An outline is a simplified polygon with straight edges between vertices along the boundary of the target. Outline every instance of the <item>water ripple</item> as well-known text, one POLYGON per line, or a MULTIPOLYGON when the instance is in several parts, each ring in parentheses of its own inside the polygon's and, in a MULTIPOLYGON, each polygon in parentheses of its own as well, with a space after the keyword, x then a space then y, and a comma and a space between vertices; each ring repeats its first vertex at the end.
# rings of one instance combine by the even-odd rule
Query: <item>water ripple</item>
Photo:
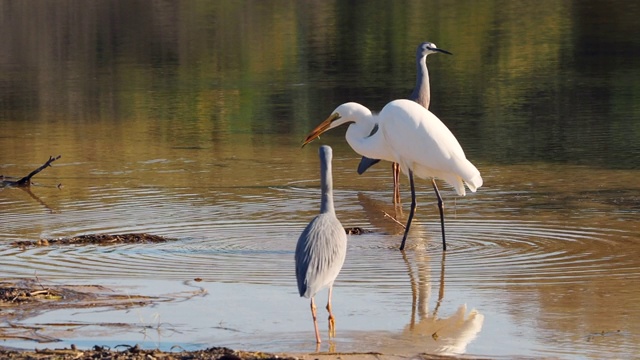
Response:
MULTIPOLYGON (((306 224, 299 223, 237 220, 222 222, 196 220, 170 224, 160 230, 179 235, 179 241, 140 245, 49 247, 24 250, 3 246, 0 256, 10 261, 3 267, 7 274, 27 276, 37 273, 42 276, 84 279, 99 277, 124 278, 147 277, 181 280, 199 277, 207 281, 257 283, 284 285, 294 284, 293 250, 298 236, 306 224)), ((476 221, 454 220, 447 224, 449 246, 445 259, 445 269, 449 286, 498 286, 506 284, 524 286, 533 283, 574 283, 602 276, 640 278, 640 272, 632 255, 633 251, 617 251, 620 240, 633 235, 624 231, 596 228, 574 227, 558 224, 516 221, 476 221)), ((408 242, 408 249, 404 256, 397 249, 401 236, 376 233, 350 237, 347 261, 338 283, 374 287, 387 291, 397 291, 406 284, 407 274, 414 267, 437 274, 441 271, 441 247, 439 236, 430 238, 420 231, 426 228, 437 229, 437 225, 417 222, 408 242)))

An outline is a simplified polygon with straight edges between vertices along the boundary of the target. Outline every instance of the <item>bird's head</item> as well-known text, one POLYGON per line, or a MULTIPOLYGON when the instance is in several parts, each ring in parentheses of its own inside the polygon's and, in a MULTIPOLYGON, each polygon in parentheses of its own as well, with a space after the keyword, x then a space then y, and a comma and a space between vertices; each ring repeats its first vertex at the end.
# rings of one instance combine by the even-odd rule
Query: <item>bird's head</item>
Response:
POLYGON ((371 111, 367 108, 357 103, 352 102, 346 103, 339 106, 332 112, 332 114, 317 126, 309 133, 303 142, 302 147, 303 147, 318 137, 325 132, 341 125, 366 119, 371 117, 371 111))
POLYGON ((442 53, 451 55, 453 54, 445 50, 438 48, 434 43, 428 42, 423 42, 418 46, 416 55, 419 59, 420 58, 427 56, 427 55, 439 52, 442 53))

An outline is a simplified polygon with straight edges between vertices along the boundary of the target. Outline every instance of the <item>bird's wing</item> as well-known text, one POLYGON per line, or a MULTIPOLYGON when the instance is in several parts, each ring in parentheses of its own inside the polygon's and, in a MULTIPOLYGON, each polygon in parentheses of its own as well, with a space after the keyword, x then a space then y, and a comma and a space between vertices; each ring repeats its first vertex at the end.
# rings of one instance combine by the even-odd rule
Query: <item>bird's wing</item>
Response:
POLYGON ((309 223, 298 239, 295 256, 297 282, 300 296, 310 297, 323 288, 331 285, 340 272, 345 258, 347 237, 344 229, 334 214, 326 213, 317 216, 309 223))
POLYGON ((436 116, 413 101, 405 100, 397 100, 387 104, 379 115, 380 126, 386 143, 405 172, 411 168, 415 175, 424 178, 435 177, 443 179, 455 188, 460 195, 464 195, 464 185, 461 180, 471 184, 469 188, 475 192, 476 184, 481 183, 478 170, 467 160, 463 150, 456 138, 451 132, 436 116))
POLYGON ((363 156, 358 166, 357 171, 358 174, 361 175, 370 167, 374 165, 380 161, 380 159, 371 159, 365 156, 363 156))

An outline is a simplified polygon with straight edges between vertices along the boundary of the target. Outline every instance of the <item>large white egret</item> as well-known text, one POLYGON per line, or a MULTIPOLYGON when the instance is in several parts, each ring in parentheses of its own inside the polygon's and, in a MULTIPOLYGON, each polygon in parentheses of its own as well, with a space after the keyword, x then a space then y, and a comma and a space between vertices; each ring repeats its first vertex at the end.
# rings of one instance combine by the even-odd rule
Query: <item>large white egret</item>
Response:
POLYGON ((321 343, 317 322, 316 309, 314 298, 315 294, 324 288, 328 288, 328 300, 326 308, 329 313, 329 337, 335 337, 335 321, 331 306, 332 286, 342 267, 346 256, 347 238, 346 232, 337 218, 334 210, 331 161, 332 157, 332 149, 328 146, 321 146, 319 150, 321 169, 321 204, 320 213, 309 223, 300 236, 297 243, 295 254, 296 276, 300 296, 311 298, 311 309, 314 325, 317 344, 321 343))
POLYGON ((304 146, 325 132, 341 125, 350 123, 346 133, 346 139, 352 149, 361 155, 373 159, 380 159, 398 163, 402 171, 409 176, 412 202, 410 212, 400 248, 404 249, 405 243, 416 208, 414 174, 420 178, 431 179, 438 201, 441 223, 443 250, 446 250, 444 222, 443 202, 435 183, 434 178, 442 179, 452 186, 460 196, 465 196, 465 184, 473 192, 482 185, 483 181, 479 171, 466 157, 462 148, 453 134, 434 114, 412 100, 399 99, 388 103, 379 114, 373 115, 369 109, 357 103, 346 103, 337 107, 330 116, 309 133, 303 143, 304 146), (378 130, 372 134, 372 129, 378 125, 378 130))
MULTIPOLYGON (((433 43, 429 42, 423 42, 417 47, 416 54, 416 65, 417 69, 416 76, 416 84, 411 94, 408 99, 416 102, 421 105, 426 109, 429 109, 430 101, 430 84, 428 71, 426 62, 428 54, 442 53, 452 55, 450 52, 439 48, 433 43)), ((392 163, 393 185, 394 192, 393 199, 394 204, 400 204, 399 175, 399 166, 396 162, 392 163)), ((379 161, 379 159, 370 159, 363 156, 357 171, 361 174, 367 169, 379 161)))

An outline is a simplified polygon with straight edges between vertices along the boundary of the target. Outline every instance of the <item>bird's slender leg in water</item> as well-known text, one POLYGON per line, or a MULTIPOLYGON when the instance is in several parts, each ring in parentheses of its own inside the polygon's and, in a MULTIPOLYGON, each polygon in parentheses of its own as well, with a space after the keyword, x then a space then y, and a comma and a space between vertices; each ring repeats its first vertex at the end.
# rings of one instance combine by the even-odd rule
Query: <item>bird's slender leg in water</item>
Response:
POLYGON ((444 204, 436 184, 435 179, 432 179, 432 184, 438 199, 438 205, 440 216, 441 223, 442 239, 443 247, 443 251, 446 251, 445 231, 444 218, 444 204))
POLYGON ((316 338, 317 344, 321 344, 321 340, 317 322, 316 309, 316 308, 313 296, 312 298, 311 296, 311 309, 314 325, 316 338))
POLYGON ((410 211, 407 223, 405 230, 400 248, 401 251, 404 250, 406 240, 417 205, 416 201, 415 188, 413 176, 413 171, 409 169, 408 173, 409 173, 410 186, 411 190, 411 201, 412 199, 410 211))
POLYGON ((400 178, 399 164, 394 162, 392 164, 393 180, 394 192, 393 203, 398 206, 401 202, 399 186, 400 180, 399 176, 400 178))
POLYGON ((328 321, 329 331, 329 338, 334 337, 335 337, 335 319, 332 312, 331 302, 332 290, 332 286, 329 287, 328 296, 328 300, 326 308, 329 313, 328 321))

